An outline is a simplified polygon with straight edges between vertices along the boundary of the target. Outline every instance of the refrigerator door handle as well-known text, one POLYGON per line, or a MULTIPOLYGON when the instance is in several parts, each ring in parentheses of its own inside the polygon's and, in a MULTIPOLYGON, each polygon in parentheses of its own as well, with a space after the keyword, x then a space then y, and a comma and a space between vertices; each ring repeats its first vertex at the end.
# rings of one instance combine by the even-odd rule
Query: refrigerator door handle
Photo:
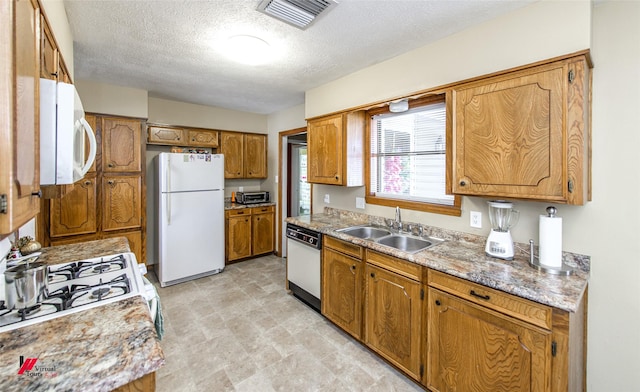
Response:
POLYGON ((167 198, 166 209, 167 221, 167 225, 171 225, 171 157, 169 156, 167 160, 166 180, 167 186, 167 198))

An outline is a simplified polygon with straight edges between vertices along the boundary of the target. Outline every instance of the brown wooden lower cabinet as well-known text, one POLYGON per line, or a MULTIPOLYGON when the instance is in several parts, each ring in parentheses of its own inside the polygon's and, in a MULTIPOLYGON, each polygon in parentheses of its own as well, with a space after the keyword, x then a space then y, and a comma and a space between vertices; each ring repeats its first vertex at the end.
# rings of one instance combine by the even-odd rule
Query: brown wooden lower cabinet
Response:
POLYGON ((322 282, 321 299, 322 314, 334 323, 359 340, 362 335, 362 303, 364 263, 362 259, 362 248, 330 237, 324 236, 325 241, 322 253, 322 282))
POLYGON ((421 380, 424 368, 422 361, 423 307, 424 293, 420 279, 422 274, 411 277, 406 276, 393 269, 399 263, 395 258, 368 251, 365 275, 364 343, 383 357, 395 365, 417 381, 421 380), (376 265, 369 263, 372 258, 376 261, 376 265), (388 260, 390 264, 384 263, 388 260))
POLYGON ((357 246, 325 235, 323 247, 322 272, 322 314, 404 373, 430 390, 440 392, 465 391, 473 392, 496 391, 561 392, 586 391, 586 314, 588 291, 584 294, 577 312, 569 312, 535 302, 443 273, 391 256, 357 246), (358 271, 365 272, 359 279, 358 271))
POLYGON ((275 236, 274 232, 275 210, 275 206, 264 206, 262 207, 251 207, 239 209, 230 209, 225 212, 225 235, 226 239, 225 254, 225 259, 227 264, 254 256, 262 255, 274 252, 274 244, 275 236))
POLYGON ((427 351, 428 365, 427 386, 433 391, 548 391, 550 386, 552 339, 551 332, 522 322, 435 289, 429 289, 429 304, 428 309, 429 319, 427 343, 428 347, 427 351))
POLYGON ((115 389, 113 392, 154 392, 156 389, 156 385, 155 372, 146 375, 125 385, 115 389))

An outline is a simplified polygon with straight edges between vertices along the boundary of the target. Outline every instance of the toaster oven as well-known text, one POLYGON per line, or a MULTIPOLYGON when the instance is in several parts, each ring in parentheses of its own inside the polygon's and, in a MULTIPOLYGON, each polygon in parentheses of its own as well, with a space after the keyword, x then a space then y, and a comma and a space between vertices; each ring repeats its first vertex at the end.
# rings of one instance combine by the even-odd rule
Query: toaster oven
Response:
POLYGON ((243 204, 252 204, 265 203, 269 202, 269 192, 265 191, 256 191, 252 192, 235 192, 235 199, 236 203, 243 204))

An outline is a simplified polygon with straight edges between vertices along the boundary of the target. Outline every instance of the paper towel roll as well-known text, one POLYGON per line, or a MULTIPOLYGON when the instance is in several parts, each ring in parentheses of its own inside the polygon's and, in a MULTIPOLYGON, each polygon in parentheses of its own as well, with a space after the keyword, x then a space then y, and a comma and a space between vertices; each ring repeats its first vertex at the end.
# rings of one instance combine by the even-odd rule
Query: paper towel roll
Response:
POLYGON ((552 217, 548 216, 540 215, 539 224, 539 260, 540 264, 549 267, 558 268, 562 268, 562 218, 556 216, 552 217))

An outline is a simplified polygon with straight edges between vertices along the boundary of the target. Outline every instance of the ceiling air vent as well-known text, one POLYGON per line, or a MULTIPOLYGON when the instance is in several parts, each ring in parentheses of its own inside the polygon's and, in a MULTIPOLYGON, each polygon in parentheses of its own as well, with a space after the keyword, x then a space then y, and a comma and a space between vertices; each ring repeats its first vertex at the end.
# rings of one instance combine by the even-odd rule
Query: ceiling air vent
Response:
POLYGON ((274 17, 278 19, 303 30, 313 23, 321 13, 324 13, 337 4, 335 0, 263 0, 259 5, 257 10, 274 17))

